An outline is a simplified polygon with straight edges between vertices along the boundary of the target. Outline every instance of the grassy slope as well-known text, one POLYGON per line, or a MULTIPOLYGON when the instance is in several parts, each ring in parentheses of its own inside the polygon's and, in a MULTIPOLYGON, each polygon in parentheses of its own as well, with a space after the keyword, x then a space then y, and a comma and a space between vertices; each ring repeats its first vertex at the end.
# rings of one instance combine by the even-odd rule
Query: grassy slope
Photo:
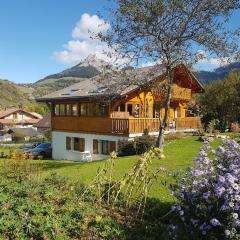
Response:
POLYGON ((27 92, 28 93, 30 93, 32 89, 22 86, 18 85, 6 80, 0 80, 0 96, 1 98, 0 103, 0 107, 9 106, 14 105, 12 106, 17 106, 20 104, 24 104, 29 103, 28 96, 27 92))

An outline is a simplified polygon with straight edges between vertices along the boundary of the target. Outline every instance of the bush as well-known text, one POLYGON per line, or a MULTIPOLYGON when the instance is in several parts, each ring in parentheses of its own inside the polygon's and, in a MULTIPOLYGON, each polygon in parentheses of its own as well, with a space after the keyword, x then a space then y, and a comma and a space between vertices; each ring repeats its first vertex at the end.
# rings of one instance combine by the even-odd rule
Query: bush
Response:
POLYGON ((148 135, 142 135, 144 136, 134 138, 134 141, 121 141, 119 144, 119 155, 122 156, 129 156, 138 154, 142 154, 146 152, 151 149, 151 147, 155 146, 156 144, 156 139, 148 135))
POLYGON ((156 145, 156 139, 148 135, 143 135, 143 136, 135 138, 135 150, 137 154, 141 154, 146 152, 150 150, 151 148, 152 147, 156 145))
POLYGON ((131 156, 136 154, 136 151, 134 141, 122 141, 120 142, 119 143, 119 156, 131 156))
MULTIPOLYGON (((186 175, 174 189, 174 194, 180 203, 173 206, 172 210, 177 212, 180 222, 177 229, 185 231, 186 235, 188 235, 190 239, 230 239, 235 240, 240 239, 240 220, 239 216, 240 204, 240 145, 234 141, 225 141, 214 152, 211 148, 208 141, 206 141, 203 148, 201 149, 198 157, 194 159, 195 163, 195 168, 188 169, 186 175)), ((176 229, 172 224, 171 229, 176 229)), ((174 234, 179 234, 178 230, 174 234)))

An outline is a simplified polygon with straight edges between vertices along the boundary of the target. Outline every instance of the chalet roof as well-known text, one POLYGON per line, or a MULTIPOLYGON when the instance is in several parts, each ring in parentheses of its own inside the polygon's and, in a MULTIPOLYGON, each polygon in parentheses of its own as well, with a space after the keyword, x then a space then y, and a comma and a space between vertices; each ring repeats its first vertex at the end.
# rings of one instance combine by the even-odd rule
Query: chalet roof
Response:
POLYGON ((0 119, 4 118, 16 112, 21 111, 27 114, 32 116, 34 118, 38 120, 42 118, 43 117, 39 114, 34 112, 29 112, 21 108, 8 108, 4 109, 0 109, 0 119))
POLYGON ((19 110, 19 108, 8 108, 0 110, 0 118, 6 117, 7 116, 19 110))
POLYGON ((51 128, 51 115, 49 114, 45 116, 38 122, 38 123, 34 125, 34 127, 41 128, 51 128))
MULTIPOLYGON (((137 83, 141 82, 143 85, 149 83, 155 79, 160 77, 165 74, 165 67, 162 65, 154 65, 156 66, 145 67, 141 68, 129 69, 125 71, 119 71, 112 74, 107 74, 103 76, 97 76, 90 79, 85 80, 60 90, 49 94, 37 99, 37 101, 42 102, 54 100, 59 100, 79 98, 87 98, 107 94, 109 94, 109 90, 107 86, 116 85, 122 85, 115 88, 114 91, 114 95, 123 96, 139 88, 139 86, 137 83)), ((202 85, 194 75, 187 69, 189 75, 195 80, 199 87, 199 89, 203 89, 202 85)))

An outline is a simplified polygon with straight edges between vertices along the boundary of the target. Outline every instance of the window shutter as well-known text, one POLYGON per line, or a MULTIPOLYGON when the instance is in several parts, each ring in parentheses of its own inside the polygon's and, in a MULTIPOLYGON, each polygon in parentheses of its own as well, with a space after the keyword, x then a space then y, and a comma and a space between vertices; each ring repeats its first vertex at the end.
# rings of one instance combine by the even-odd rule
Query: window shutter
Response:
POLYGON ((80 149, 80 152, 84 152, 85 150, 85 139, 83 138, 78 139, 81 141, 79 141, 80 147, 79 145, 80 149))
POLYGON ((114 141, 109 141, 109 153, 113 153, 111 152, 116 151, 116 142, 114 141))
POLYGON ((98 148, 98 140, 94 139, 93 142, 93 154, 98 154, 99 153, 98 148))
POLYGON ((71 150, 71 137, 66 137, 66 150, 71 150))

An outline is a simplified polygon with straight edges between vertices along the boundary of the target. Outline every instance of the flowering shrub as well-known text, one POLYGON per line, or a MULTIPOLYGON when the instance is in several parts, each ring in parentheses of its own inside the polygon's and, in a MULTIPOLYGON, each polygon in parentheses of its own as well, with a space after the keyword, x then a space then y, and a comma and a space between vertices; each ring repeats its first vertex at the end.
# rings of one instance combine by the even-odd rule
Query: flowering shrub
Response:
POLYGON ((194 237, 194 239, 230 239, 235 240, 240 239, 240 160, 240 145, 234 141, 225 141, 214 151, 210 146, 209 141, 205 141, 204 145, 200 151, 199 156, 194 159, 195 164, 195 168, 189 168, 186 174, 174 190, 174 194, 180 202, 172 206, 172 210, 177 212, 180 220, 179 226, 171 225, 170 228, 177 234, 181 229, 189 236, 194 237))

